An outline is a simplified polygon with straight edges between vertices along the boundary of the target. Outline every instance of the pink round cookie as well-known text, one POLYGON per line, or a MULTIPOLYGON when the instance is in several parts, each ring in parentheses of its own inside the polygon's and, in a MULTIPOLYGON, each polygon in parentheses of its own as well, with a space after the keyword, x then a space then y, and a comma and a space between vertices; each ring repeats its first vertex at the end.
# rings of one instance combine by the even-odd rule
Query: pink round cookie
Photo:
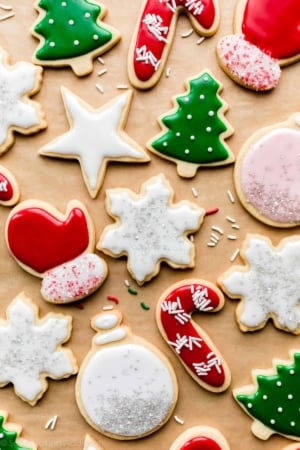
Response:
POLYGON ((300 159, 299 155, 300 139, 300 113, 295 113, 287 121, 262 129, 250 137, 243 146, 237 158, 234 177, 237 193, 242 204, 257 219, 271 226, 284 228, 297 226, 300 222, 300 159))

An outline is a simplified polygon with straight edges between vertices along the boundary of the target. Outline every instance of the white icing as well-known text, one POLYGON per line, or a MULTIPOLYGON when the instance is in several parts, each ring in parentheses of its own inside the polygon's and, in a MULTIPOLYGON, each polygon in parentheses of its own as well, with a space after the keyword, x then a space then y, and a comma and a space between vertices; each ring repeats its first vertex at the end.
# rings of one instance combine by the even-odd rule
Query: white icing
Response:
POLYGON ((24 99, 24 95, 29 95, 36 85, 38 73, 38 69, 32 64, 25 62, 20 62, 13 66, 6 66, 4 55, 0 50, 0 139, 0 145, 4 143, 7 137, 7 132, 10 127, 19 127, 25 129, 39 125, 40 121, 39 115, 35 103, 24 99))
POLYGON ((114 314, 102 314, 98 316, 97 316, 94 322, 95 327, 96 327, 99 329, 105 330, 110 329, 114 327, 118 324, 119 319, 118 315, 114 314))
POLYGON ((237 266, 233 272, 229 271, 229 275, 224 277, 222 282, 229 294, 229 295, 243 297, 243 305, 241 313, 239 315, 239 320, 243 326, 251 328, 261 328, 269 317, 274 317, 280 327, 293 332, 300 326, 300 312, 299 308, 300 292, 300 240, 285 240, 279 249, 274 248, 269 241, 261 237, 251 237, 249 243, 244 252, 245 259, 250 267, 246 272, 244 267, 237 266))
POLYGON ((102 345, 118 341, 124 339, 126 335, 126 332, 124 328, 118 328, 116 329, 111 331, 95 337, 95 343, 98 345, 102 345))
POLYGON ((42 320, 37 319, 34 307, 20 294, 9 307, 7 312, 8 322, 0 325, 0 384, 4 385, 10 382, 14 385, 16 393, 26 401, 32 402, 46 390, 46 386, 43 380, 45 376, 56 379, 63 378, 71 375, 75 370, 73 360, 69 351, 61 348, 57 349, 68 337, 71 317, 53 314, 42 320))
POLYGON ((173 407, 176 397, 176 393, 171 374, 168 368, 157 354, 140 345, 132 344, 124 344, 102 349, 93 355, 86 365, 82 366, 82 372, 76 387, 76 391, 82 413, 92 422, 94 427, 100 431, 130 438, 134 438, 153 431, 164 423, 173 407))
POLYGON ((143 194, 136 198, 130 190, 110 189, 107 194, 110 202, 110 212, 116 217, 120 218, 121 223, 106 228, 98 245, 98 249, 106 249, 116 256, 126 253, 128 257, 128 267, 133 277, 138 281, 143 282, 146 278, 155 273, 156 266, 163 260, 167 261, 170 265, 174 264, 189 268, 192 264, 193 244, 186 236, 187 233, 197 231, 200 227, 201 221, 204 214, 204 210, 188 202, 171 205, 172 191, 164 176, 160 175, 147 181, 143 186, 143 194))
POLYGON ((63 94, 64 102, 71 126, 70 130, 52 142, 48 144, 40 150, 40 154, 57 157, 68 158, 75 158, 79 160, 83 174, 84 179, 89 190, 95 196, 99 187, 101 180, 104 176, 107 160, 125 161, 124 159, 133 160, 136 162, 149 160, 146 153, 120 129, 123 127, 125 113, 130 104, 131 92, 129 91, 110 102, 99 109, 93 110, 86 104, 67 89, 63 89, 63 94))

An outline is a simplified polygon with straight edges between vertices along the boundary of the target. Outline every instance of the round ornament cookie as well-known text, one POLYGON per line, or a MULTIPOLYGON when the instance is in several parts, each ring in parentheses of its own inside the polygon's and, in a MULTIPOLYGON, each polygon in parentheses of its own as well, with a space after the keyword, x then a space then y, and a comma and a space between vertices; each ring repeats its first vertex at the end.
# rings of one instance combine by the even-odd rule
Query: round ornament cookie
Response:
POLYGON ((255 133, 245 142, 238 155, 234 171, 234 180, 237 193, 242 204, 250 214, 262 222, 275 227, 283 228, 294 227, 300 225, 300 159, 299 155, 300 139, 300 113, 295 113, 286 121, 262 129, 255 133))
POLYGON ((181 433, 171 446, 169 450, 230 450, 228 443, 224 436, 216 428, 205 426, 195 426, 188 429, 181 433))
POLYGON ((211 283, 203 280, 195 279, 190 279, 176 283, 166 290, 161 296, 158 301, 156 309, 156 319, 159 330, 166 342, 173 351, 186 370, 197 383, 204 388, 215 393, 222 392, 227 389, 230 383, 231 379, 229 368, 210 338, 196 322, 192 319, 192 315, 197 312, 204 312, 208 313, 220 311, 224 304, 224 297, 221 291, 211 283))
POLYGON ((158 430, 168 421, 176 405, 178 393, 177 381, 172 367, 164 355, 147 341, 132 334, 130 330, 121 324, 122 316, 118 311, 100 313, 92 321, 92 327, 97 333, 92 342, 92 348, 82 363, 76 382, 76 399, 80 412, 88 423, 99 432, 105 435, 118 440, 131 440, 144 437, 158 430))
POLYGON ((36 5, 39 16, 32 30, 32 35, 41 41, 33 57, 33 62, 38 65, 54 67, 60 67, 69 66, 77 76, 84 76, 89 74, 93 69, 93 59, 107 51, 115 45, 120 40, 120 33, 114 28, 101 22, 106 13, 106 8, 102 5, 86 0, 61 0, 54 2, 47 0, 39 0, 36 5))
POLYGON ((0 205, 6 206, 10 207, 15 205, 19 201, 20 195, 20 191, 19 186, 16 179, 12 173, 12 172, 2 165, 0 165, 0 205))
POLYGON ((234 133, 233 129, 226 119, 224 115, 228 108, 227 103, 222 100, 219 94, 223 87, 213 76, 210 71, 206 69, 197 77, 188 79, 185 84, 186 93, 172 99, 175 106, 173 110, 159 118, 159 123, 162 129, 161 133, 147 143, 148 149, 161 157, 171 161, 176 164, 178 173, 181 177, 188 178, 194 177, 200 167, 215 167, 229 164, 234 161, 234 156, 225 141, 234 133))
POLYGON ((235 34, 226 36, 220 39, 217 46, 217 55, 222 68, 234 81, 249 89, 257 91, 264 91, 269 90, 277 86, 281 75, 281 67, 299 60, 300 56, 300 31, 299 27, 300 13, 300 5, 298 0, 239 0, 234 15, 234 30, 235 34))
POLYGON ((144 0, 138 20, 136 29, 133 35, 130 46, 128 58, 128 74, 131 84, 139 89, 151 89, 159 80, 165 67, 175 34, 178 15, 182 13, 186 14, 194 30, 201 36, 208 37, 216 33, 219 25, 220 17, 218 0, 144 0))
POLYGON ((290 359, 286 361, 274 360, 272 369, 262 371, 256 370, 252 371, 253 384, 238 388, 233 391, 234 398, 242 408, 253 420, 251 429, 254 435, 260 439, 265 440, 269 439, 274 434, 278 434, 291 439, 300 441, 299 409, 299 405, 298 401, 300 393, 300 353, 297 349, 290 352, 290 359))

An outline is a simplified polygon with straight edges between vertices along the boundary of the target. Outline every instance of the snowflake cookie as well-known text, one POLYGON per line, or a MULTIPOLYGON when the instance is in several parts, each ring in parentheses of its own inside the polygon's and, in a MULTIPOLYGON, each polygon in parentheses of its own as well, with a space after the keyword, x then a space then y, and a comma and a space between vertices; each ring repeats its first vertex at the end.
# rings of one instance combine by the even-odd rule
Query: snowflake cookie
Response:
POLYGON ((117 97, 108 103, 97 109, 93 109, 79 98, 65 88, 62 88, 62 92, 64 103, 71 129, 67 132, 52 142, 40 149, 39 154, 51 157, 70 159, 76 159, 79 161, 86 186, 92 198, 96 197, 103 183, 105 174, 106 167, 109 161, 120 162, 145 162, 149 161, 149 157, 141 147, 124 132, 125 125, 132 95, 131 90, 117 97))
POLYGON ((205 426, 195 426, 190 428, 189 428, 179 435, 172 445, 171 444, 170 450, 231 450, 225 438, 216 428, 205 426))
POLYGON ((300 441, 299 406, 298 400, 300 393, 300 385, 299 381, 300 373, 300 352, 293 349, 290 353, 290 359, 286 361, 274 360, 272 369, 260 371, 256 369, 252 372, 253 384, 238 388, 233 391, 234 398, 246 413, 254 420, 251 427, 253 434, 257 437, 263 440, 267 440, 271 435, 276 434, 282 435, 291 439, 300 441))
POLYGON ((236 312, 237 320, 242 331, 254 331, 264 327, 268 319, 272 319, 277 328, 296 334, 300 334, 300 311, 299 307, 300 293, 300 239, 297 235, 284 238, 275 248, 270 239, 264 236, 248 234, 244 242, 240 254, 245 266, 235 265, 220 276, 218 282, 225 293, 232 298, 241 300, 236 312))
POLYGON ((37 448, 36 444, 19 437, 21 433, 22 429, 19 425, 10 423, 11 422, 6 422, 8 414, 4 411, 0 411, 0 448, 4 450, 36 450, 37 448))
POLYGON ((40 90, 42 81, 42 69, 28 62, 19 62, 14 65, 10 65, 8 54, 0 47, 0 91, 1 95, 0 112, 0 155, 8 150, 14 144, 14 131, 26 135, 34 133, 47 127, 44 116, 39 104, 30 98, 40 90))
POLYGON ((178 387, 174 371, 169 361, 160 351, 146 340, 133 334, 130 329, 122 325, 122 314, 118 311, 101 313, 92 319, 92 327, 97 333, 92 342, 92 347, 81 365, 76 382, 76 399, 79 410, 87 422, 100 433, 118 440, 133 440, 149 435, 161 428, 169 419, 177 403, 178 387))
POLYGON ((0 345, 1 349, 0 360, 0 387, 4 387, 9 383, 13 384, 16 395, 31 405, 35 405, 48 388, 47 378, 60 379, 69 377, 77 372, 77 367, 75 359, 71 351, 61 346, 70 338, 72 318, 66 315, 50 313, 40 320, 38 316, 38 308, 24 293, 20 293, 12 302, 7 309, 7 320, 1 319, 0 324, 0 345))
POLYGON ((132 277, 136 280, 138 284, 142 284, 156 276, 160 269, 161 262, 165 260, 173 269, 194 267, 194 244, 188 239, 188 234, 195 232, 200 228, 205 211, 191 202, 185 201, 173 204, 174 193, 163 173, 146 181, 142 187, 141 192, 138 196, 130 190, 119 188, 107 190, 106 207, 109 214, 115 219, 115 223, 107 226, 104 230, 97 245, 98 249, 113 257, 127 256, 128 260, 127 267, 132 277))

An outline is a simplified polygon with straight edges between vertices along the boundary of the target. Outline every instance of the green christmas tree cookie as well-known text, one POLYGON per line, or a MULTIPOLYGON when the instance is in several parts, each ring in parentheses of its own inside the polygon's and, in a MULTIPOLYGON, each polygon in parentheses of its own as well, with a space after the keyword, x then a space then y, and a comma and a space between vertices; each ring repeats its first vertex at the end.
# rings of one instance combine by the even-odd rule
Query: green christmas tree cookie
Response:
POLYGON ((103 24, 102 19, 107 11, 104 7, 86 0, 40 0, 36 6, 39 13, 38 19, 32 30, 32 34, 40 40, 40 44, 37 49, 33 58, 33 63, 45 66, 70 66, 77 76, 81 76, 86 75, 93 70, 93 59, 111 48, 120 38, 119 32, 110 26, 103 24))
POLYGON ((162 132, 147 143, 148 149, 163 158, 173 161, 177 166, 177 171, 180 176, 189 178, 195 176, 199 166, 219 166, 234 162, 234 157, 224 140, 233 134, 233 129, 223 116, 227 109, 227 105, 219 96, 222 86, 212 75, 209 71, 205 70, 198 77, 187 80, 185 85, 187 90, 185 94, 172 98, 175 108, 167 114, 160 117, 159 122, 162 128, 162 132))
POLYGON ((12 424, 6 424, 7 413, 0 411, 0 450, 36 450, 37 446, 33 443, 23 439, 20 439, 19 436, 21 429, 18 425, 12 424))
POLYGON ((257 371, 253 371, 254 385, 247 386, 234 390, 234 397, 239 404, 254 420, 251 428, 254 435, 261 439, 266 440, 272 435, 276 433, 293 439, 300 440, 300 405, 299 401, 300 395, 300 352, 293 351, 290 356, 294 360, 286 361, 274 361, 274 369, 269 370, 260 375, 257 371))

